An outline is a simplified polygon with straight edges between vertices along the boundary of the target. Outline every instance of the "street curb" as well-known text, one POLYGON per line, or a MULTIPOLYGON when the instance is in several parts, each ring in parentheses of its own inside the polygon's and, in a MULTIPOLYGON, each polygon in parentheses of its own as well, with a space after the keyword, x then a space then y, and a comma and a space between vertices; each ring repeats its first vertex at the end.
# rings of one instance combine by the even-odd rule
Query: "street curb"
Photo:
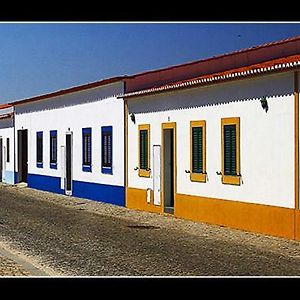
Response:
MULTIPOLYGON (((14 254, 10 252, 2 247, 0 247, 0 256, 2 256, 13 261, 20 266, 26 271, 29 272, 29 277, 32 276, 42 276, 46 277, 50 276, 50 275, 36 267, 30 263, 14 254)), ((27 277, 28 276, 22 275, 23 276, 27 277)))

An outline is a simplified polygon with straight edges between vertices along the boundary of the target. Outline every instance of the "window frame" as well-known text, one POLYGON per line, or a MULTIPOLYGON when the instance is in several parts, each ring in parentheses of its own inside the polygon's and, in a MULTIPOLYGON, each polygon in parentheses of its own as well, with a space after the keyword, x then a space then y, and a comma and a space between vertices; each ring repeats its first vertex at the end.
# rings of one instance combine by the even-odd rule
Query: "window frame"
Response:
POLYGON ((222 139, 221 137, 222 158, 222 182, 223 184, 240 185, 241 180, 240 169, 240 118, 238 117, 232 117, 228 118, 222 118, 221 121, 221 133, 222 139), (236 127, 236 175, 225 175, 225 162, 224 143, 225 145, 224 136, 224 129, 225 125, 235 125, 236 127))
POLYGON ((92 172, 92 128, 90 127, 86 127, 88 128, 82 128, 82 171, 85 172, 92 172), (85 164, 85 159, 84 161, 85 153, 85 136, 86 134, 90 134, 90 160, 89 164, 85 164))
POLYGON ((37 168, 43 168, 43 131, 40 131, 36 132, 36 164, 37 168), (40 148, 41 154, 41 161, 37 160, 39 159, 39 151, 38 142, 40 137, 41 139, 41 150, 40 148))
POLYGON ((50 168, 53 169, 57 169, 57 143, 58 145, 57 140, 57 130, 51 130, 50 133, 50 153, 49 157, 50 161, 50 168), (52 137, 56 137, 55 142, 56 140, 56 160, 54 161, 51 159, 53 158, 52 155, 52 144, 53 146, 52 142, 52 140, 53 142, 52 137))
POLYGON ((138 175, 141 177, 150 177, 150 124, 142 124, 138 126, 138 166, 139 170, 138 175), (140 146, 141 141, 140 136, 141 131, 143 131, 146 130, 147 132, 147 138, 148 158, 147 156, 148 164, 147 162, 148 168, 146 169, 141 169, 141 163, 140 159, 141 157, 140 148, 141 144, 140 146))
POLYGON ((199 120, 195 121, 190 121, 190 179, 191 181, 200 182, 206 182, 206 121, 204 120, 199 120), (203 128, 202 129, 202 162, 203 168, 202 173, 194 173, 193 170, 193 128, 197 128, 199 127, 203 128))
POLYGON ((113 166, 113 127, 111 126, 102 126, 101 129, 101 172, 105 174, 113 174, 112 170, 113 166), (105 166, 103 165, 104 161, 104 150, 105 152, 104 145, 104 137, 106 133, 110 133, 111 137, 111 145, 110 150, 111 148, 110 158, 111 156, 110 166, 105 166))

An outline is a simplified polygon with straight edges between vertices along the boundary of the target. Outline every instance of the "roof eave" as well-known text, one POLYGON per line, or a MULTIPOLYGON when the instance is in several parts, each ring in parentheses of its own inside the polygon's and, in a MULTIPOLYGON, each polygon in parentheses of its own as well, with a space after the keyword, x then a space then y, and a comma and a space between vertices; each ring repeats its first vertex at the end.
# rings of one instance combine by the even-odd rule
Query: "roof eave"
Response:
POLYGON ((106 85, 115 83, 123 81, 123 80, 128 77, 125 74, 124 76, 120 76, 106 79, 82 85, 60 90, 53 92, 36 96, 19 100, 13 102, 9 102, 8 105, 13 106, 15 106, 33 102, 41 100, 45 100, 51 98, 68 94, 82 91, 94 88, 100 87, 106 85))
POLYGON ((125 98, 125 99, 153 94, 168 92, 175 90, 179 90, 191 88, 199 86, 206 86, 218 83, 231 81, 259 76, 264 75, 289 71, 300 67, 300 54, 297 61, 286 62, 275 64, 272 66, 267 66, 267 64, 271 62, 266 62, 260 67, 255 68, 249 65, 248 70, 229 70, 222 73, 218 73, 206 76, 203 76, 169 84, 161 86, 133 92, 121 95, 117 98, 125 98))

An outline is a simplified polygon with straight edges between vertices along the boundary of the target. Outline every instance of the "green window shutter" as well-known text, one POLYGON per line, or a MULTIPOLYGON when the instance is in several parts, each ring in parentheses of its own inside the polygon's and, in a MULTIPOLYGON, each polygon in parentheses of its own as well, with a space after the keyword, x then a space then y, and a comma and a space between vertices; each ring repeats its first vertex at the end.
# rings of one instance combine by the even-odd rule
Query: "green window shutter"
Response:
POLYGON ((148 169, 148 131, 146 130, 140 130, 140 169, 148 169))
POLYGON ((195 173, 203 173, 203 127, 193 127, 192 130, 192 172, 195 173))
POLYGON ((237 152, 236 145, 237 145, 236 140, 236 125, 224 125, 224 174, 227 175, 236 175, 237 173, 237 164, 236 159, 237 161, 237 155, 236 157, 237 152))

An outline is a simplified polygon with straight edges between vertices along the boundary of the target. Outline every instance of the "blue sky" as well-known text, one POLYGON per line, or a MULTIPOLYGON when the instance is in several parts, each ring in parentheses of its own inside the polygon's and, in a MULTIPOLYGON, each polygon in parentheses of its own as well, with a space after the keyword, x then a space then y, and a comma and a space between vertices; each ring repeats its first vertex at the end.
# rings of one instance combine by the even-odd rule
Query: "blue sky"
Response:
POLYGON ((0 23, 0 103, 3 103, 42 94, 69 87, 120 75, 128 75, 204 58, 293 36, 300 35, 300 23, 231 23, 224 23, 0 23))

